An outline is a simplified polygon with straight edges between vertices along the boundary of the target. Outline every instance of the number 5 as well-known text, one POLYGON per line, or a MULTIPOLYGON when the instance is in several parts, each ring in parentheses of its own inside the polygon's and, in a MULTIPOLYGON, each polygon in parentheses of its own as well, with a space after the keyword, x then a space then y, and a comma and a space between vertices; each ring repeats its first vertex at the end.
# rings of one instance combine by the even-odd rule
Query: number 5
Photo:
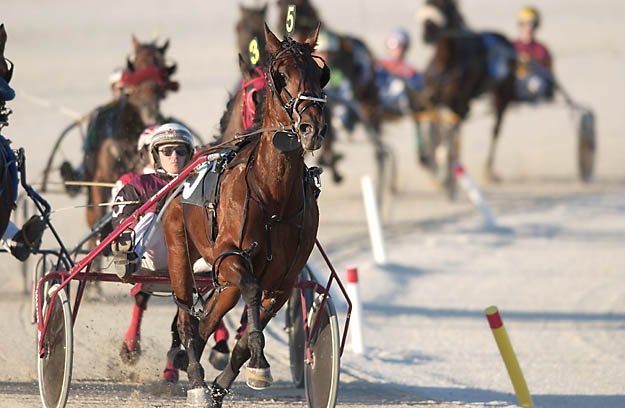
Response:
POLYGON ((294 30, 295 21, 296 7, 295 5, 289 5, 287 9, 286 24, 286 31, 288 34, 292 34, 294 30))

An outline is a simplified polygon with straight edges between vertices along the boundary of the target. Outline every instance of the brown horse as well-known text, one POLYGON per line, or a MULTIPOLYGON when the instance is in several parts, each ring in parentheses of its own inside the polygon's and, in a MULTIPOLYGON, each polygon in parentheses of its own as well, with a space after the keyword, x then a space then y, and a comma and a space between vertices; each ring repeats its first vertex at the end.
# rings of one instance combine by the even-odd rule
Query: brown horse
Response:
MULTIPOLYGON (((136 145, 139 135, 147 126, 168 121, 160 112, 160 104, 169 90, 177 90, 178 84, 169 79, 176 69, 176 65, 166 66, 165 54, 170 42, 160 46, 155 43, 140 43, 133 35, 134 60, 127 60, 127 67, 122 76, 123 94, 119 99, 97 110, 88 125, 87 138, 93 147, 86 150, 84 162, 84 180, 88 181, 108 183, 114 182, 124 173, 133 170, 138 160, 136 145)), ((107 209, 97 205, 110 201, 110 188, 94 186, 89 189, 87 216, 88 225, 92 225, 104 215, 107 209)))
MULTIPOLYGON (((11 213, 15 204, 17 181, 17 176, 15 164, 15 157, 11 150, 7 140, 0 136, 0 236, 4 233, 8 225, 11 213)), ((4 56, 4 52, 7 39, 7 34, 4 25, 0 23, 0 77, 3 81, 2 88, 2 93, 3 97, 0 97, 0 130, 8 124, 8 117, 11 112, 5 105, 7 99, 12 98, 13 90, 7 85, 11 78, 12 68, 8 64, 4 56)))
POLYGON ((319 65, 312 55, 318 31, 301 43, 288 39, 281 41, 265 26, 266 49, 269 55, 268 72, 269 83, 265 98, 262 124, 258 135, 249 137, 222 175, 216 207, 216 237, 209 233, 206 212, 200 207, 185 205, 177 198, 165 212, 163 223, 169 254, 168 269, 179 312, 178 329, 188 355, 189 401, 209 405, 203 369, 199 361, 208 338, 222 318, 242 296, 247 306, 248 321, 247 330, 235 346, 228 366, 213 382, 211 394, 215 406, 221 406, 221 402, 246 360, 250 360, 247 370, 247 382, 252 388, 263 389, 272 383, 269 365, 264 355, 263 328, 286 301, 313 247, 318 227, 318 209, 316 201, 316 187, 303 159, 304 152, 318 149, 321 144, 321 132, 324 127, 322 87, 329 78, 328 69, 319 65), (201 257, 214 266, 215 288, 203 303, 203 312, 197 312, 194 294, 194 282, 189 261, 201 257))
POLYGON ((504 112, 509 104, 514 98, 514 90, 516 54, 513 46, 503 35, 491 32, 475 32, 468 28, 458 8, 455 0, 427 0, 424 8, 419 12, 423 25, 423 38, 425 42, 434 46, 434 54, 425 72, 425 87, 424 96, 434 104, 448 108, 455 114, 458 120, 449 132, 457 135, 460 124, 468 115, 471 101, 485 93, 490 93, 493 97, 495 120, 491 143, 485 168, 485 174, 488 179, 495 181, 499 179, 493 168, 496 146, 504 112))

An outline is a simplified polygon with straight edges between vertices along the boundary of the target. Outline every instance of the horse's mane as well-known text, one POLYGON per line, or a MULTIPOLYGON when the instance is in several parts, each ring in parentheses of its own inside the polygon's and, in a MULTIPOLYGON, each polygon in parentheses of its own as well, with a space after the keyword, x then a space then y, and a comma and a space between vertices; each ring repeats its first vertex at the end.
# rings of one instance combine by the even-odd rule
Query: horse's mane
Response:
POLYGON ((219 121, 219 134, 214 136, 215 142, 221 142, 222 139, 227 127, 233 112, 234 108, 234 103, 238 95, 241 91, 240 90, 236 93, 229 93, 229 98, 227 102, 226 107, 219 121))
MULTIPOLYGON (((227 102, 226 107, 219 121, 219 134, 213 136, 213 143, 217 144, 222 142, 229 123, 235 109, 235 102, 242 92, 240 88, 234 93, 229 93, 229 98, 227 102)), ((264 94, 266 92, 266 88, 259 91, 259 103, 257 104, 253 123, 250 130, 260 128, 265 111, 264 94)))

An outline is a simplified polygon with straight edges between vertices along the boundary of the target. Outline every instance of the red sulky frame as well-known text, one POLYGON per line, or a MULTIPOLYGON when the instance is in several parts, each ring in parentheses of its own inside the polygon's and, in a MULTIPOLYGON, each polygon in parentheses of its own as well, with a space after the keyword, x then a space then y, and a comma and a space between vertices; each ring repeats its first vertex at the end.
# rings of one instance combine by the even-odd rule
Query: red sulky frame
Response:
MULTIPOLYGON (((35 295, 37 310, 37 322, 39 355, 42 359, 45 355, 44 340, 54 303, 57 299, 58 292, 65 289, 72 280, 79 280, 80 282, 74 304, 72 315, 72 325, 76 320, 86 281, 122 282, 117 275, 110 273, 95 273, 90 271, 91 265, 96 256, 100 255, 121 233, 138 220, 141 215, 176 188, 180 186, 197 167, 209 160, 209 156, 205 154, 195 158, 181 173, 162 188, 158 192, 126 219, 82 259, 72 267, 69 271, 57 270, 46 273, 38 282, 35 295), (45 283, 53 279, 58 279, 60 283, 59 287, 52 293, 50 306, 44 317, 41 293, 45 283)), ((315 282, 309 281, 299 282, 299 287, 312 287, 318 293, 324 294, 321 307, 327 302, 331 285, 335 279, 348 305, 340 350, 342 355, 346 339, 352 308, 352 304, 345 289, 325 252, 317 239, 316 245, 331 272, 325 288, 315 282)), ((162 276, 135 275, 123 283, 169 283, 169 276, 162 276)), ((318 318, 313 322, 311 327, 307 327, 307 312, 303 302, 303 320, 305 325, 307 358, 310 352, 308 346, 318 326, 318 318)), ((212 285, 212 278, 195 278, 200 287, 207 287, 212 285)))

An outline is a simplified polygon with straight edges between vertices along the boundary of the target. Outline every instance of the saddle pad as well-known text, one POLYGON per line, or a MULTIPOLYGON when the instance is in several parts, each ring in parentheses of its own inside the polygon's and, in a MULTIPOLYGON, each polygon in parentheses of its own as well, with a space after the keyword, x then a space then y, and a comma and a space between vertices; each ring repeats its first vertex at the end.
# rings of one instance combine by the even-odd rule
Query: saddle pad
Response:
POLYGON ((196 205, 201 207, 208 206, 209 203, 216 204, 216 197, 219 178, 221 171, 217 165, 217 161, 206 162, 199 166, 196 173, 188 177, 184 183, 180 201, 184 204, 196 205))

